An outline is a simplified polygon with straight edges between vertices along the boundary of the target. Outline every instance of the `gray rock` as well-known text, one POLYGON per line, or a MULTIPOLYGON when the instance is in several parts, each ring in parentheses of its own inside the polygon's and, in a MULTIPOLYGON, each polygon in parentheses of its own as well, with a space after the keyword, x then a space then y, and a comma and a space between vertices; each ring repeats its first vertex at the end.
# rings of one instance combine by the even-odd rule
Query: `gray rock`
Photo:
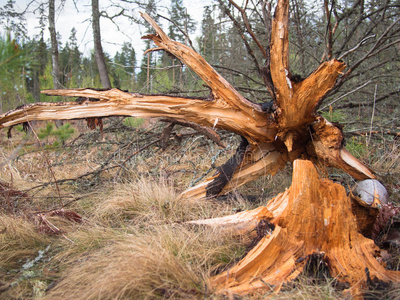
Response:
POLYGON ((385 187, 377 180, 372 179, 369 179, 358 182, 353 189, 353 194, 354 194, 360 197, 366 204, 371 205, 373 204, 375 192, 379 195, 379 199, 382 203, 387 204, 389 199, 387 191, 385 187))

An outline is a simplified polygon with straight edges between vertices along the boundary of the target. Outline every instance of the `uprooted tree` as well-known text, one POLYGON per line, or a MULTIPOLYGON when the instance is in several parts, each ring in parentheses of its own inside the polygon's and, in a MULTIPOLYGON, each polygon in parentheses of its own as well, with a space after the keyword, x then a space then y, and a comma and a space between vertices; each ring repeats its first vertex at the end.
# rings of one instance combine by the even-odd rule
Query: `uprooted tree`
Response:
POLYGON ((328 92, 332 89, 346 67, 343 62, 335 59, 324 62, 308 77, 300 81, 294 80, 289 70, 289 33, 288 28, 289 0, 280 0, 277 5, 272 27, 269 51, 264 51, 266 62, 261 74, 273 101, 265 105, 256 104, 243 97, 194 50, 169 38, 148 14, 141 15, 154 28, 155 33, 143 37, 153 41, 158 47, 147 51, 163 50, 176 57, 194 71, 211 90, 209 98, 182 97, 166 95, 148 95, 126 92, 116 89, 103 90, 85 89, 50 90, 42 91, 47 95, 79 97, 80 101, 56 103, 36 103, 23 106, 0 116, 0 128, 37 120, 96 118, 111 116, 164 117, 180 122, 192 122, 205 127, 225 129, 243 137, 242 142, 233 157, 217 169, 217 173, 182 193, 182 199, 197 199, 225 194, 237 187, 266 174, 276 174, 288 161, 294 164, 292 187, 268 202, 268 206, 218 219, 193 221, 193 223, 224 227, 247 234, 262 222, 270 225, 271 232, 265 235, 243 260, 230 270, 213 278, 213 285, 222 292, 247 293, 259 289, 279 290, 283 283, 290 281, 300 274, 310 257, 316 253, 322 255, 332 274, 339 280, 350 284, 350 292, 356 296, 369 280, 388 281, 400 281, 400 273, 386 270, 378 261, 379 249, 372 240, 366 237, 376 214, 376 207, 360 207, 347 195, 343 186, 321 178, 317 170, 327 167, 335 167, 343 170, 357 180, 374 179, 375 173, 345 150, 343 134, 339 126, 331 123, 317 114, 316 109, 328 92))

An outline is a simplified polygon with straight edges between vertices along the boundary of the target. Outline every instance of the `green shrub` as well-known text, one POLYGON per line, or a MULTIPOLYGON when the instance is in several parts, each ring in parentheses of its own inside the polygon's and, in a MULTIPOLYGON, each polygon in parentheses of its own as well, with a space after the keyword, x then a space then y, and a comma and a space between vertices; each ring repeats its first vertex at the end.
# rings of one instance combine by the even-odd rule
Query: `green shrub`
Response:
POLYGON ((327 112, 322 112, 321 115, 330 122, 342 122, 347 119, 345 114, 340 110, 337 110, 333 111, 331 110, 327 112))
POLYGON ((128 117, 124 119, 123 124, 126 126, 136 128, 140 127, 144 122, 145 120, 142 118, 141 118, 128 117))
POLYGON ((347 140, 346 141, 346 149, 353 155, 358 158, 364 157, 362 156, 367 152, 367 147, 364 142, 360 141, 360 140, 353 136, 353 137, 347 140))
POLYGON ((68 140, 75 131, 74 128, 72 128, 70 123, 66 123, 58 128, 56 129, 55 130, 55 125, 52 123, 47 123, 46 128, 41 128, 38 134, 39 139, 44 140, 42 139, 47 139, 50 137, 54 137, 58 140, 51 145, 53 146, 65 145, 66 140, 68 140))

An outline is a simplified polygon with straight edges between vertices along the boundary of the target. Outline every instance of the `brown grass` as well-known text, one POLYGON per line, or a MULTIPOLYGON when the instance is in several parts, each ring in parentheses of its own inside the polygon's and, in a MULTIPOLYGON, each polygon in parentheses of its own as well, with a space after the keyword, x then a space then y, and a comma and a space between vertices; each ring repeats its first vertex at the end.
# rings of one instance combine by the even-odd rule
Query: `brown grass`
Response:
POLYGON ((16 217, 5 215, 1 213, 0 216, 0 264, 1 268, 14 268, 23 264, 30 258, 32 258, 37 254, 39 250, 42 250, 50 244, 50 239, 43 234, 40 234, 34 224, 21 217, 16 217))
POLYGON ((200 230, 191 230, 184 226, 158 226, 151 229, 127 228, 130 233, 120 234, 123 238, 117 241, 109 239, 109 245, 91 253, 84 261, 76 261, 63 273, 67 274, 63 279, 48 295, 45 299, 138 299, 191 298, 208 293, 209 287, 208 279, 217 269, 239 257, 243 254, 243 248, 237 240, 231 236, 227 236, 217 231, 208 229, 200 230))
POLYGON ((157 180, 142 177, 136 181, 111 186, 105 197, 105 199, 101 204, 97 206, 95 213, 101 221, 112 222, 128 222, 137 224, 150 225, 183 222, 205 214, 206 207, 209 206, 208 217, 211 213, 210 204, 196 202, 179 199, 179 197, 171 183, 162 177, 157 180))

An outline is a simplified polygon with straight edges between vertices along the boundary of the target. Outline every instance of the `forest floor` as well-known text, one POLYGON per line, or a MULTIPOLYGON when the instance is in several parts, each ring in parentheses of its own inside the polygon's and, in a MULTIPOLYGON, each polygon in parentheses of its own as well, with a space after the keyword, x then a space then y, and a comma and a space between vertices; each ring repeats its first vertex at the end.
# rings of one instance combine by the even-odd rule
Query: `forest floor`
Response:
MULTIPOLYGON (((301 276, 294 281, 284 285, 280 293, 262 292, 248 296, 219 295, 210 284, 210 278, 235 264, 251 249, 253 240, 251 236, 235 236, 228 232, 213 228, 188 226, 187 221, 222 216, 264 205, 273 197, 291 185, 291 169, 289 165, 275 176, 266 176, 239 188, 227 196, 209 200, 196 201, 180 200, 177 195, 206 175, 210 175, 233 154, 240 139, 229 133, 220 131, 223 141, 228 147, 224 150, 191 129, 176 127, 163 151, 159 140, 166 123, 129 119, 114 118, 105 122, 103 137, 98 130, 90 131, 82 121, 73 121, 71 126, 50 127, 40 123, 34 125, 34 132, 27 135, 19 128, 13 129, 13 136, 8 140, 4 131, 0 136, 0 299, 264 299, 267 295, 274 299, 343 299, 345 286, 331 277, 324 262, 317 259, 312 261, 301 276)), ((379 174, 390 195, 390 201, 400 205, 400 141, 381 137, 351 136, 347 142, 347 148, 379 174)), ((389 269, 400 270, 400 242, 382 246, 384 260, 389 269)), ((391 285, 382 289, 366 291, 367 299, 400 299, 400 286, 391 285)), ((329 177, 350 189, 355 183, 349 176, 336 170, 329 170, 329 177)))

